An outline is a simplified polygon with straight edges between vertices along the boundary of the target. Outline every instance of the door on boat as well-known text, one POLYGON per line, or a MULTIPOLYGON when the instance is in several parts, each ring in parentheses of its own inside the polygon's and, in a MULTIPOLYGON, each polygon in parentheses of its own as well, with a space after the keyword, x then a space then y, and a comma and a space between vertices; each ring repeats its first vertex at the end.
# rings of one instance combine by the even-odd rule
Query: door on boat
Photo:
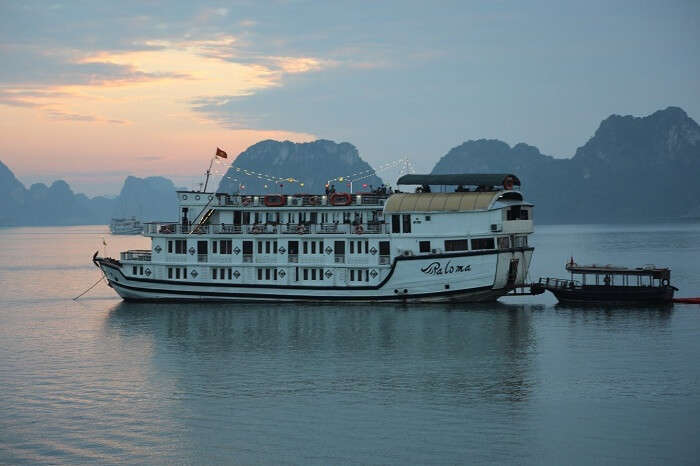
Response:
POLYGON ((197 252, 198 262, 207 262, 208 256, 208 241, 204 240, 202 241, 198 241, 197 244, 197 252))
POLYGON ((242 218, 241 211, 234 211, 233 214, 233 224, 236 226, 240 226, 241 224, 242 218))
POLYGON ((518 270, 519 259, 512 259, 510 262, 508 274, 508 278, 506 288, 514 288, 518 270))

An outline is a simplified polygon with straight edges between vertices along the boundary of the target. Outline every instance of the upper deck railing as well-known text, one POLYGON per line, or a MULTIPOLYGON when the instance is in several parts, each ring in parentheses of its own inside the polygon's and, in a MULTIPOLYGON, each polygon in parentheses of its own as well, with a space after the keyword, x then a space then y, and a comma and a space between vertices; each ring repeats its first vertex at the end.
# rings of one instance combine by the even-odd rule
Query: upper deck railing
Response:
POLYGON ((120 260, 125 261, 125 260, 138 261, 144 261, 146 262, 151 261, 151 250, 128 250, 120 253, 120 260))
POLYGON ((358 206, 364 205, 373 206, 381 206, 391 194, 387 193, 362 192, 353 194, 347 193, 337 193, 326 195, 301 194, 289 195, 279 194, 257 195, 242 195, 216 194, 217 199, 211 204, 217 206, 251 207, 346 207, 351 205, 358 206))
POLYGON ((144 235, 187 235, 220 234, 234 235, 243 234, 247 235, 270 234, 294 234, 298 235, 321 234, 354 234, 358 235, 371 234, 382 234, 389 233, 388 225, 382 222, 365 223, 361 224, 337 223, 315 224, 265 224, 243 225, 225 224, 203 225, 185 225, 177 223, 170 223, 154 222, 145 224, 144 235))

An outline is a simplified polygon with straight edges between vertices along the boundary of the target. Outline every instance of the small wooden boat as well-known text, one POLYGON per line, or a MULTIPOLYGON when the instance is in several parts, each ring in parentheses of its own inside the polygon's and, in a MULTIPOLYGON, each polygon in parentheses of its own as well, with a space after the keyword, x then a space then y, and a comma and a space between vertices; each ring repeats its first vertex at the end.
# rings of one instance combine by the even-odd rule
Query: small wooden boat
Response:
POLYGON ((631 268, 607 265, 603 266, 593 265, 577 265, 572 258, 566 265, 566 269, 570 274, 570 279, 550 278, 540 278, 539 283, 556 296, 560 303, 569 304, 666 304, 673 302, 673 293, 678 289, 670 285, 670 269, 650 266, 631 268))

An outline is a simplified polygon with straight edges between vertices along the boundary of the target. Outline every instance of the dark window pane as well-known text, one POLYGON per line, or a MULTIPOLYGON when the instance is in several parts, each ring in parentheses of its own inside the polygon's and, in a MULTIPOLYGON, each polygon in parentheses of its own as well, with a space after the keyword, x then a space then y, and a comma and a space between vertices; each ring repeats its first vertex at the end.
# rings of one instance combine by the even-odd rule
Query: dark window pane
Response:
POLYGON ((425 253, 430 252, 430 241, 420 241, 419 244, 419 251, 425 253))

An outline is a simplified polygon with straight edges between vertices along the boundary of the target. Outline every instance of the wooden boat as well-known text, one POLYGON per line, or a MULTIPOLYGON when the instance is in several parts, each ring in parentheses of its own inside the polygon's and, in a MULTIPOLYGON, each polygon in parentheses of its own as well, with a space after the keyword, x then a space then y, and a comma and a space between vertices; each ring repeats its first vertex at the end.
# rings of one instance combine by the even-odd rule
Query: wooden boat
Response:
POLYGON ((572 258, 566 265, 566 269, 570 274, 570 279, 550 278, 540 278, 539 283, 556 296, 560 303, 571 304, 665 304, 673 302, 673 293, 678 289, 670 285, 670 269, 650 266, 631 268, 617 266, 579 265, 572 258))

